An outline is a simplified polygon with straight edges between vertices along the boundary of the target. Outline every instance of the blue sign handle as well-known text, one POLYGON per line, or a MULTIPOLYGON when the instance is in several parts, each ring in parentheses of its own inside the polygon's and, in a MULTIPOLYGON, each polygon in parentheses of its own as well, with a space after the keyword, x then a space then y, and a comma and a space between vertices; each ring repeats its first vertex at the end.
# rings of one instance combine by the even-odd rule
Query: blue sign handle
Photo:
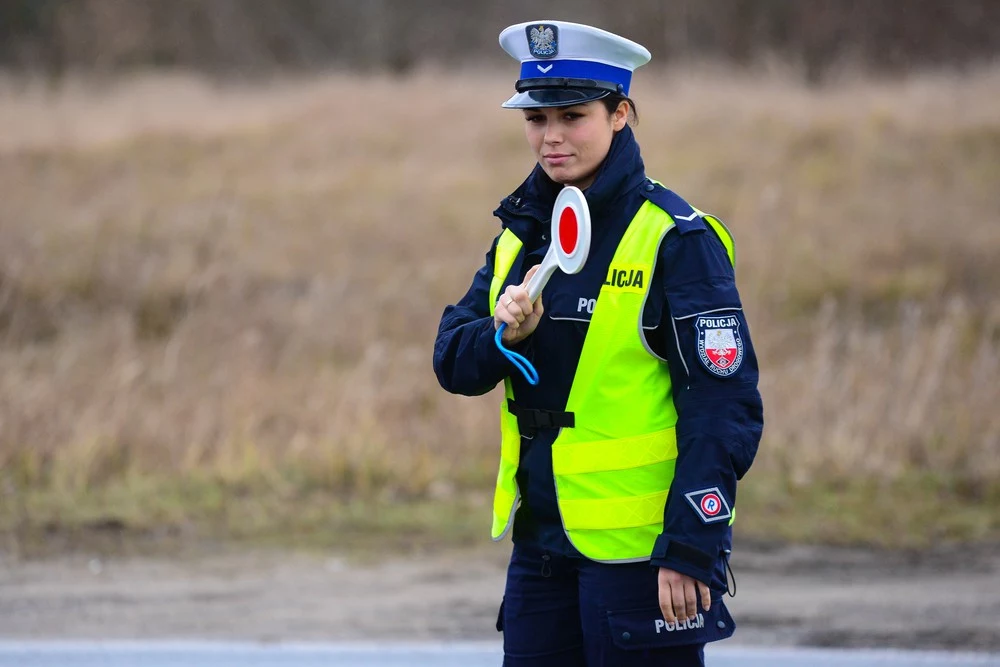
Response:
POLYGON ((529 384, 533 385, 537 385, 539 378, 537 371, 531 362, 522 355, 515 352, 504 347, 502 340, 502 335, 508 325, 505 322, 500 324, 495 335, 495 342, 498 348, 511 363, 522 373, 529 384))

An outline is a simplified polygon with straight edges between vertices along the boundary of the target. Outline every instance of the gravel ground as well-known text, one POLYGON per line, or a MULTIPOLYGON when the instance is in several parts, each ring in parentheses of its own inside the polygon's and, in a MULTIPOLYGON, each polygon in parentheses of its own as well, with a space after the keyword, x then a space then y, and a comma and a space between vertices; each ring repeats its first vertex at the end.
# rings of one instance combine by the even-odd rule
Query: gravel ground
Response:
MULTIPOLYGON (((187 639, 267 641, 414 640, 496 640, 494 624, 503 584, 507 547, 494 547, 361 563, 342 557, 260 550, 241 552, 225 549, 191 555, 102 558, 80 554, 35 560, 19 560, 0 554, 0 637, 11 639, 187 639)), ((805 547, 768 548, 740 545, 732 558, 739 592, 729 603, 739 627, 729 645, 889 647, 956 650, 1000 650, 1000 557, 987 547, 911 554, 805 547)))

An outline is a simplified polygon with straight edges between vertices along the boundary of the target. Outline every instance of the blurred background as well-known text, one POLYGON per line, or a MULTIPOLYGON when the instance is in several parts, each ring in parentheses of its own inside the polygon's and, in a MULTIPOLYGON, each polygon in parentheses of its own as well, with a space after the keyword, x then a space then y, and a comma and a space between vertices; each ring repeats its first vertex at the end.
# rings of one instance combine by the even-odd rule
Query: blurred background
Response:
POLYGON ((0 546, 22 557, 83 548, 133 549, 204 540, 401 553, 485 542, 497 455, 497 394, 472 400, 443 393, 431 371, 432 344, 441 310, 462 295, 500 227, 490 213, 533 167, 518 115, 498 108, 512 90, 517 66, 500 51, 495 36, 509 23, 550 17, 593 23, 646 44, 655 56, 632 87, 641 114, 637 132, 649 174, 728 223, 738 240, 738 280, 760 358, 767 424, 757 463, 741 487, 737 540, 917 548, 1000 540, 1000 300, 1000 62, 1000 4, 992 0, 719 0, 553 1, 541 17, 534 2, 365 0, 0 0, 0 546))

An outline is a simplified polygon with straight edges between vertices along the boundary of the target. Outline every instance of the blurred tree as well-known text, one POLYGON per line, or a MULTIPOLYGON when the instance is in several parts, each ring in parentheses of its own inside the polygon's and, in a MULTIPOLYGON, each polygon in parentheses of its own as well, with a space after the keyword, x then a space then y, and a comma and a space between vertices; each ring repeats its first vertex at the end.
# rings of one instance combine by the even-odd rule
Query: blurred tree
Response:
POLYGON ((58 77, 65 67, 66 61, 56 31, 56 21, 57 11, 64 0, 1 0, 0 5, 0 64, 12 67, 42 69, 54 78, 58 77))
POLYGON ((504 59, 496 45, 497 30, 515 21, 558 18, 596 24, 630 36, 651 48, 658 62, 686 59, 721 59, 746 65, 774 55, 801 66, 804 78, 818 84, 833 67, 845 62, 882 71, 896 71, 920 65, 959 65, 995 57, 1000 53, 1000 0, 748 0, 634 0, 628 3, 607 3, 596 0, 551 0, 543 17, 532 0, 363 0, 72 0, 0 0, 0 66, 60 73, 69 66, 108 70, 145 65, 196 68, 221 73, 252 73, 274 68, 314 68, 331 66, 405 72, 426 60, 454 65, 504 59))

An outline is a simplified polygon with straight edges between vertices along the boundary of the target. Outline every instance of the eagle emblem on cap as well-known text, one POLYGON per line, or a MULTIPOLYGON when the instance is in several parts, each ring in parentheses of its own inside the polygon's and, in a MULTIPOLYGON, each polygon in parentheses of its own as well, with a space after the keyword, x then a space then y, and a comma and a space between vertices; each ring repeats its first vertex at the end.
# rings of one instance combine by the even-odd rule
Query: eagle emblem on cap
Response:
POLYGON ((529 26, 526 30, 528 38, 530 54, 534 57, 539 58, 550 58, 554 56, 558 53, 558 30, 556 26, 551 26, 540 24, 536 26, 529 26))

